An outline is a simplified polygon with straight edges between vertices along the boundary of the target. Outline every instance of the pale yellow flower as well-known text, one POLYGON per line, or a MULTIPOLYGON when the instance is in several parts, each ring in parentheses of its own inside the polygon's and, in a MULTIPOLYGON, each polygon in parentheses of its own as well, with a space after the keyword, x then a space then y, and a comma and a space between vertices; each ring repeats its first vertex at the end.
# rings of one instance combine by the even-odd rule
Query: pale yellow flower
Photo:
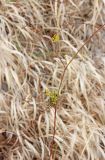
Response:
POLYGON ((60 36, 57 34, 55 34, 52 38, 53 43, 54 42, 58 42, 60 40, 60 36))

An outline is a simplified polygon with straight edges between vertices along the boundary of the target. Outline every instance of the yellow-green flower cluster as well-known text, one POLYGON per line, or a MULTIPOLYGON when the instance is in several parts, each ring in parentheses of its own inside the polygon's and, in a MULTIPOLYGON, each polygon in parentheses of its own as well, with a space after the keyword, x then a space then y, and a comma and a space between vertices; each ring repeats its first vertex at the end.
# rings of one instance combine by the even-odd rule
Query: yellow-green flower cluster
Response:
POLYGON ((49 91, 49 89, 46 89, 45 93, 47 97, 48 96, 50 98, 50 102, 53 106, 54 105, 57 103, 58 97, 58 92, 56 91, 49 91))
POLYGON ((57 42, 61 39, 60 38, 59 34, 54 34, 56 35, 53 35, 52 40, 53 42, 57 42))

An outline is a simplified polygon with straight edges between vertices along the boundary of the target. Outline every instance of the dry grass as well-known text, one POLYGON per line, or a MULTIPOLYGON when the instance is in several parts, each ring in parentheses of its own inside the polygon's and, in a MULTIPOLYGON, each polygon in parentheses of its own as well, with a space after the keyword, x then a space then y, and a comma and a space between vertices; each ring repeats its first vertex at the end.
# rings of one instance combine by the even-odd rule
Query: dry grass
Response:
MULTIPOLYGON (((64 68, 72 57, 94 31, 101 25, 105 23, 105 0, 100 1, 94 0, 93 1, 89 0, 40 0, 1 0, 0 3, 0 160, 4 159, 11 160, 51 160, 50 153, 50 144, 53 138, 54 118, 54 108, 51 104, 49 97, 45 93, 46 88, 52 91, 57 91, 58 90, 64 68), (60 34, 60 41, 54 43, 51 37, 55 34, 60 34)), ((77 56, 68 67, 63 80, 58 101, 57 108, 56 127, 55 142, 52 149, 54 154, 53 160, 105 160, 105 44, 105 29, 103 29, 81 50, 77 56)))

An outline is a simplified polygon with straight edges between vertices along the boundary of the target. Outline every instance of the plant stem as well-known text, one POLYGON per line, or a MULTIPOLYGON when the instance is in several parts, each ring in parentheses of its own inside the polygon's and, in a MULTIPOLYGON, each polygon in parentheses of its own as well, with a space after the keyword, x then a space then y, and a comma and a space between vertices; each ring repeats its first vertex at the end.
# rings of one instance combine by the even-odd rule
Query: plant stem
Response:
MULTIPOLYGON (((65 67, 61 78, 60 84, 58 90, 58 98, 60 94, 60 91, 64 77, 66 71, 68 67, 71 63, 77 56, 78 54, 85 45, 89 43, 92 38, 102 29, 105 27, 105 24, 104 24, 96 30, 85 42, 78 50, 74 55, 72 58, 65 67)), ((56 131, 56 120, 57 106, 58 103, 57 102, 54 108, 54 122, 53 135, 53 139, 51 143, 50 150, 50 160, 52 160, 53 156, 54 158, 53 152, 53 148, 54 142, 56 131)))
POLYGON ((96 30, 85 42, 78 50, 74 55, 72 58, 65 67, 61 78, 60 84, 58 90, 58 94, 60 94, 60 91, 64 77, 66 71, 68 67, 71 63, 77 56, 78 54, 85 45, 89 43, 92 38, 102 29, 105 27, 105 24, 104 24, 96 30))

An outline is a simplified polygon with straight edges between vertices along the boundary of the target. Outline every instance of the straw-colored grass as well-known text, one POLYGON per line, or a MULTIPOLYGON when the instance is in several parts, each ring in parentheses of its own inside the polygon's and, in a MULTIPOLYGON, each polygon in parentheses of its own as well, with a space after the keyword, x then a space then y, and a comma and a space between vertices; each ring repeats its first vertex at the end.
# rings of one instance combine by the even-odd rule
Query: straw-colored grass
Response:
POLYGON ((105 29, 103 29, 94 36, 81 50, 77 56, 68 67, 64 75, 57 104, 56 123, 56 130, 54 139, 54 143, 51 147, 51 143, 54 135, 54 106, 51 101, 51 97, 46 94, 46 89, 53 93, 58 91, 64 69, 67 64, 73 56, 89 37, 98 28, 105 23, 105 0, 97 1, 99 0, 48 0, 1 0, 0 3, 0 160, 72 160, 105 160, 105 29), (52 37, 54 34, 58 34, 61 39, 57 42, 53 42, 52 37), (53 154, 53 159, 51 155, 51 149, 53 154))

